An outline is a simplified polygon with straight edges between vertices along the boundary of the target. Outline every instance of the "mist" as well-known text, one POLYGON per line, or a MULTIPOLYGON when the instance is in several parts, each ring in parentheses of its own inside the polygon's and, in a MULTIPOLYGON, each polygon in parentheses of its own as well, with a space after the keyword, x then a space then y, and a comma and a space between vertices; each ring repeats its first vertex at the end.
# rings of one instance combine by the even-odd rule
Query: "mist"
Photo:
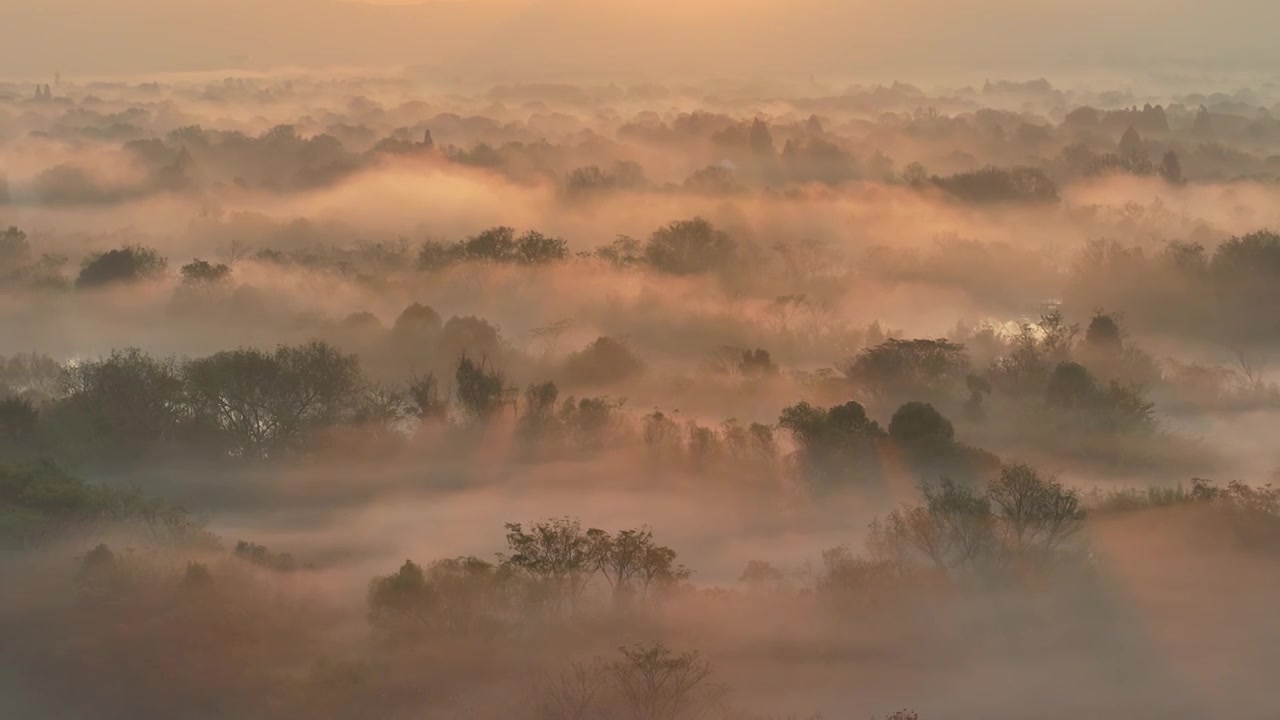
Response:
POLYGON ((1280 556, 1280 387, 1274 379, 1280 328, 1280 88, 1272 79, 1271 3, 1020 3, 589 3, 512 0, 208 3, 2 3, 0 22, 19 29, 0 68, 0 654, 0 716, 20 718, 508 718, 525 719, 1018 718, 1276 716, 1275 564, 1280 556))

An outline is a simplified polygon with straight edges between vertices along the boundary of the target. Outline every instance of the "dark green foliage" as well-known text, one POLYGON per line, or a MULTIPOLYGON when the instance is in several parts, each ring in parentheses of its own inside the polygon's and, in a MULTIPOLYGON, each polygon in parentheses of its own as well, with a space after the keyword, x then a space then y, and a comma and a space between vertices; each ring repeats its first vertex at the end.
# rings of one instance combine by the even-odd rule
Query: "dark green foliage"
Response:
POLYGON ((708 221, 700 217, 689 220, 674 222, 652 233, 644 248, 644 260, 653 268, 659 271, 679 275, 697 274, 727 268, 736 260, 737 244, 726 232, 717 229, 708 221))
POLYGON ((954 442, 955 431, 952 423, 928 403, 913 401, 902 405, 892 416, 888 429, 890 437, 903 446, 913 451, 932 454, 950 447, 954 442))
POLYGON ((1013 340, 1010 352, 994 360, 986 374, 993 391, 1016 397, 1040 397, 1053 370, 1058 364, 1069 360, 1074 342, 1080 331, 1079 325, 1067 323, 1061 313, 1057 310, 1044 314, 1036 324, 1023 324, 1013 340))
POLYGON ((212 264, 203 260, 197 259, 190 263, 183 266, 180 271, 184 283, 191 284, 210 284, 220 282, 230 278, 231 270, 226 264, 212 264))
POLYGON ((273 353, 248 349, 220 353, 187 363, 183 373, 193 410, 220 430, 221 439, 232 455, 247 458, 267 458, 284 451, 303 449, 316 433, 350 419, 355 411, 361 379, 357 357, 344 355, 331 345, 315 341, 296 347, 282 346, 273 353))
POLYGON ((600 193, 621 190, 635 190, 643 188, 645 181, 643 170, 637 163, 625 161, 615 162, 608 171, 595 165, 591 165, 578 168, 569 173, 565 180, 565 191, 572 195, 583 195, 591 193, 600 193))
POLYGON ((172 359, 155 358, 133 348, 123 351, 116 351, 106 358, 86 361, 70 367, 66 377, 66 396, 50 409, 46 416, 59 432, 71 436, 59 439, 81 446, 70 448, 77 453, 83 452, 111 462, 129 462, 141 459, 152 450, 177 439, 183 421, 186 417, 185 390, 178 364, 172 359))
POLYGON ((290 553, 279 553, 273 552, 263 545, 242 541, 238 541, 233 551, 234 556, 244 561, 260 567, 280 572, 292 572, 299 569, 299 565, 290 553))
POLYGON ((790 432, 798 447, 797 458, 802 474, 820 486, 836 486, 851 482, 866 481, 878 475, 876 444, 885 434, 876 422, 868 418, 864 408, 855 401, 826 410, 803 402, 783 410, 779 422, 780 427, 790 432))
POLYGON ((581 351, 574 352, 567 357, 564 364, 563 375, 565 382, 586 385, 607 385, 621 382, 643 372, 644 364, 624 340, 601 336, 581 351))
POLYGON ((786 578, 783 572, 767 562, 756 560, 749 560, 738 580, 753 590, 772 589, 779 588, 784 582, 786 578))
POLYGON ((427 583, 423 568, 407 559, 399 570, 392 575, 376 578, 369 583, 368 602, 371 620, 376 624, 385 622, 425 624, 428 619, 434 595, 427 583))
POLYGON ((1009 169, 988 167, 977 171, 961 173, 944 178, 932 177, 933 183, 957 199, 966 202, 983 204, 994 203, 1037 203, 1056 202, 1058 198, 1058 187, 1041 169, 1032 167, 1017 167, 1009 169))
POLYGON ((1260 307, 1272 307, 1280 298, 1280 234, 1269 231, 1261 231, 1229 239, 1222 243, 1214 253, 1209 268, 1211 280, 1223 299, 1223 313, 1235 324, 1240 324, 1240 319, 1250 319, 1262 329, 1270 330, 1274 327, 1280 327, 1272 315, 1253 319, 1260 307))
POLYGON ((481 232, 462 241, 457 253, 462 260, 481 262, 507 262, 514 256, 515 244, 515 230, 504 226, 491 228, 481 232))
POLYGON ((611 244, 599 247, 594 251, 594 255, 619 267, 631 267, 644 261, 642 244, 639 240, 625 235, 619 235, 611 244))
POLYGON ((1096 382, 1091 372, 1081 364, 1073 362, 1063 362, 1058 365, 1050 376, 1045 393, 1047 402, 1055 407, 1072 410, 1083 410, 1091 408, 1097 396, 1096 382))
POLYGON ((1234 480, 1224 487, 1202 478, 1193 478, 1188 485, 1159 486, 1142 489, 1124 489, 1094 492, 1091 513, 1118 513, 1190 505, 1201 505, 1236 513, 1244 513, 1280 517, 1280 489, 1267 484, 1257 488, 1234 480))
POLYGON ((207 565, 202 562, 188 562, 180 584, 181 589, 188 592, 204 592, 214 587, 214 579, 207 565))
POLYGON ((1162 178, 1171 184, 1178 185, 1185 182, 1181 163, 1175 150, 1168 150, 1164 154, 1158 171, 1162 178))
POLYGON ((944 339, 922 339, 904 340, 893 338, 865 350, 842 364, 841 369, 847 379, 877 397, 896 399, 944 398, 959 393, 971 363, 965 347, 944 339))
POLYGON ((893 564, 883 559, 868 559, 856 555, 843 545, 822 551, 820 570, 817 576, 814 589, 820 598, 831 608, 838 611, 848 611, 884 601, 888 595, 898 584, 893 564))
POLYGON ((603 397, 595 397, 576 399, 570 396, 561 406, 557 419, 557 426, 563 436, 562 440, 569 443, 579 451, 597 451, 602 449, 613 439, 613 432, 621 422, 620 413, 623 402, 603 397))
POLYGON ((537 265, 567 260, 568 251, 566 242, 560 238, 547 236, 535 231, 529 231, 518 238, 515 245, 514 252, 515 261, 523 265, 537 265))
POLYGON ((464 355, 484 357, 497 356, 501 348, 501 339, 497 328, 484 319, 472 316, 456 316, 450 318, 442 327, 439 339, 439 354, 450 362, 464 355))
POLYGON ((762 348, 744 348, 725 346, 716 353, 712 360, 714 369, 719 372, 746 378, 759 378, 777 375, 780 371, 778 366, 773 360, 769 351, 762 348))
POLYGON ((1116 357, 1123 352, 1123 344, 1120 328, 1114 315, 1099 312, 1094 315, 1085 333, 1085 343, 1092 352, 1100 356, 1111 357, 1116 357))
POLYGON ((466 262, 500 264, 540 265, 568 259, 567 243, 561 238, 548 236, 532 230, 517 237, 513 228, 501 226, 488 229, 466 239, 450 244, 437 241, 428 241, 419 249, 418 268, 427 271, 439 270, 458 263, 466 262))
POLYGON ((1139 388, 1113 380, 1101 386, 1088 369, 1076 362, 1059 363, 1050 376, 1045 392, 1047 405, 1067 413, 1066 417, 1084 429, 1093 429, 1111 432, 1150 429, 1154 424, 1153 403, 1147 401, 1139 388))
POLYGON ((156 250, 138 245, 133 245, 89 256, 75 282, 77 288, 94 288, 122 282, 132 282, 159 278, 167 271, 168 263, 156 250))
POLYGON ((135 491, 117 490, 87 483, 69 474, 50 461, 22 465, 0 465, 0 538, 30 543, 45 539, 75 528, 90 528, 133 523, 174 541, 203 543, 209 540, 197 519, 181 508, 145 498, 135 491))
POLYGON ((404 309, 396 319, 392 327, 393 334, 401 338, 431 338, 442 330, 443 324, 441 316, 431 307, 415 302, 404 309))
POLYGON ((745 188, 739 181, 737 174, 733 169, 719 165, 713 165, 695 171, 688 176, 683 183, 683 187, 687 192, 705 195, 729 195, 744 192, 745 188))
POLYGON ((15 440, 24 440, 31 437, 35 431, 39 412, 36 407, 29 399, 11 396, 0 398, 0 438, 7 438, 15 440))
POLYGON ((489 368, 484 359, 477 363, 465 355, 459 361, 455 376, 458 403, 466 416, 473 421, 485 421, 499 410, 503 404, 506 387, 504 378, 497 370, 489 368))
POLYGON ((0 234, 0 278, 7 276, 28 263, 31 253, 31 248, 25 232, 14 226, 10 226, 0 234))
POLYGON ((748 138, 749 147, 754 154, 762 156, 771 156, 775 153, 775 149, 771 133, 767 124, 762 118, 755 118, 752 123, 749 133, 748 138))

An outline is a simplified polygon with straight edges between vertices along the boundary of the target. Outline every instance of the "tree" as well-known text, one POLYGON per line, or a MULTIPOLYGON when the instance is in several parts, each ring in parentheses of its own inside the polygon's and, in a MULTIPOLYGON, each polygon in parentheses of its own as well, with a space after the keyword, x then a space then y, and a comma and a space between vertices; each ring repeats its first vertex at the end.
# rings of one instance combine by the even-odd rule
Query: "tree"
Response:
POLYGON ((975 171, 958 173, 947 177, 933 177, 932 182, 960 201, 975 203, 1039 203, 1056 202, 1058 198, 1058 189, 1056 184, 1042 169, 1034 167, 1016 167, 1007 169, 991 167, 975 171))
POLYGON ((738 193, 745 189, 739 182, 735 168, 722 165, 712 165, 707 167, 696 170, 687 177, 682 185, 687 192, 709 195, 728 195, 738 193))
POLYGON ((696 652, 677 654, 661 644, 619 648, 623 658, 606 665, 612 687, 624 703, 628 716, 633 720, 677 720, 693 709, 702 699, 699 695, 709 689, 707 683, 712 674, 712 666, 696 652))
POLYGON ((516 261, 524 265, 539 265, 563 260, 568 257, 568 250, 566 242, 562 239, 557 237, 549 237, 535 231, 529 231, 522 235, 516 240, 513 253, 516 261))
POLYGON ((1063 487, 1057 480, 1044 477, 1029 465, 1016 464, 1003 467, 998 479, 989 486, 988 495, 998 512, 1006 546, 1015 557, 1029 556, 1046 557, 1058 549, 1061 545, 1082 528, 1085 516, 1078 493, 1063 487))
POLYGON ((25 232, 14 226, 10 226, 0 234, 0 279, 7 275, 17 272, 20 268, 26 265, 30 257, 31 249, 25 232))
POLYGON ((1115 360, 1122 354, 1124 349, 1121 330, 1115 315, 1097 311, 1086 329, 1084 341, 1085 346, 1091 354, 1100 359, 1115 360))
POLYGON ((273 353, 247 349, 223 352, 189 362, 184 369, 185 382, 197 415, 210 420, 222 432, 232 456, 263 459, 282 451, 303 449, 316 433, 352 419, 357 404, 360 376, 357 357, 344 355, 327 343, 315 341, 297 347, 281 346, 273 353))
POLYGON ((108 357, 82 362, 69 367, 65 376, 66 397, 53 407, 50 414, 53 424, 79 434, 75 439, 76 449, 99 454, 100 458, 126 462, 139 459, 150 450, 176 438, 186 413, 184 385, 175 360, 154 358, 135 348, 122 351, 113 351, 108 357))
POLYGON ((657 586, 669 586, 688 577, 689 571, 682 566, 675 565, 676 552, 669 548, 657 545, 649 527, 620 531, 613 535, 597 529, 587 531, 590 542, 590 554, 597 568, 610 587, 616 607, 623 607, 635 599, 643 601, 649 597, 650 590, 657 586))
POLYGON ((530 580, 531 600, 553 615, 571 615, 576 612, 580 597, 599 568, 592 535, 582 529, 580 522, 576 519, 564 517, 535 523, 526 530, 520 523, 506 523, 508 554, 500 556, 503 564, 530 580))
POLYGON ((1137 162, 1146 157, 1141 137, 1134 127, 1130 125, 1123 134, 1118 144, 1118 153, 1121 159, 1132 163, 1137 162))
POLYGON ((445 322, 440 332, 437 356, 443 358, 448 362, 466 355, 485 357, 496 356, 501 349, 502 342, 498 329, 482 318, 471 316, 454 316, 445 322))
POLYGON ((1168 150, 1163 155, 1159 170, 1160 175, 1169 183, 1176 185, 1184 183, 1185 181, 1180 161, 1177 154, 1174 150, 1168 150))
POLYGON ((579 399, 569 397, 561 406, 557 421, 567 440, 571 441, 579 450, 596 451, 605 446, 620 421, 619 412, 624 400, 614 400, 604 397, 586 397, 579 399))
POLYGON ((1192 131, 1195 135, 1206 138, 1212 136, 1214 131, 1212 116, 1208 109, 1204 105, 1200 105, 1194 119, 1192 131))
POLYGON ((753 154, 764 157, 771 157, 776 153, 772 137, 766 122, 760 118, 754 118, 748 137, 749 146, 753 154))
POLYGON ((678 275, 697 274, 725 268, 736 258, 737 244, 727 233, 717 229, 708 221, 700 217, 689 220, 674 222, 654 232, 650 237, 644 249, 644 256, 647 263, 656 270, 678 275))
POLYGON ((780 417, 778 426, 790 432, 798 447, 797 456, 802 473, 812 481, 829 486, 841 480, 865 479, 868 473, 873 473, 877 456, 875 444, 885 434, 876 422, 868 418, 864 408, 856 402, 851 402, 828 409, 815 407, 806 402, 785 408, 780 417))
POLYGON ((197 259, 190 263, 183 266, 180 271, 184 284, 211 284, 220 282, 230 277, 231 271, 230 267, 224 264, 212 264, 203 260, 197 259))
POLYGON ((913 452, 931 454, 939 454, 951 448, 954 443, 954 428, 951 422, 930 404, 913 400, 901 406, 892 416, 888 430, 890 436, 901 445, 913 452))
POLYGON ((458 401, 466 415, 474 421, 484 421, 493 415, 503 404, 504 393, 506 389, 504 376, 496 370, 489 368, 483 359, 478 363, 472 360, 464 354, 459 361, 455 375, 458 401))
POLYGON ((512 575, 508 570, 477 558, 469 556, 435 561, 425 568, 408 560, 392 575, 375 578, 370 584, 368 600, 371 621, 391 637, 399 639, 415 639, 424 635, 449 636, 471 636, 490 632, 507 622, 510 608, 512 575))
POLYGON ((406 307, 397 317, 392 326, 392 335, 401 340, 426 340, 434 338, 442 329, 443 325, 441 316, 431 307, 415 302, 406 307))
POLYGON ((911 187, 921 187, 928 181, 929 177, 928 173, 924 166, 918 162, 912 162, 905 167, 901 174, 902 183, 911 187))
POLYGON ((22 440, 29 438, 35 431, 39 413, 34 404, 29 399, 11 396, 0 398, 0 437, 6 436, 11 439, 22 440))
POLYGON ((626 341, 616 338, 601 336, 582 350, 570 354, 564 361, 563 372, 564 379, 570 383, 586 385, 607 385, 622 382, 644 371, 644 364, 626 341))
POLYGON ((785 581, 786 575, 768 562, 757 560, 749 560, 738 581, 754 591, 769 590, 775 590, 781 587, 785 581))
POLYGON ((122 282, 131 282, 154 279, 163 275, 168 267, 168 262, 156 250, 139 245, 133 245, 92 255, 86 261, 75 282, 76 288, 94 288, 122 282))
POLYGON ((855 357, 845 361, 841 367, 845 377, 877 397, 897 397, 930 398, 951 395, 958 391, 968 371, 970 361, 964 346, 944 339, 922 339, 904 340, 892 338, 876 346, 865 349, 855 357))
POLYGON ((868 545, 875 557, 903 570, 910 570, 922 562, 944 572, 971 573, 984 567, 996 545, 996 535, 990 500, 966 485, 959 485, 945 478, 939 483, 922 485, 923 504, 903 507, 893 511, 883 520, 875 520, 870 527, 868 545))
POLYGON ((558 419, 555 413, 556 403, 560 393, 554 382, 547 382, 529 385, 524 394, 523 412, 520 418, 520 429, 523 436, 533 444, 544 443, 557 437, 558 419))
POLYGON ((1073 362, 1062 362, 1057 365, 1049 379, 1045 392, 1047 401, 1052 405, 1062 409, 1077 410, 1084 410, 1092 407, 1097 393, 1096 381, 1090 371, 1081 364, 1073 362))
POLYGON ((422 567, 407 559, 396 573, 371 580, 368 595, 368 602, 371 621, 376 625, 394 624, 399 631, 405 623, 423 626, 429 623, 435 599, 433 591, 429 586, 422 567))
POLYGON ((485 262, 509 262, 514 257, 516 246, 514 229, 510 227, 500 226, 488 229, 468 238, 462 242, 460 255, 467 260, 485 262))

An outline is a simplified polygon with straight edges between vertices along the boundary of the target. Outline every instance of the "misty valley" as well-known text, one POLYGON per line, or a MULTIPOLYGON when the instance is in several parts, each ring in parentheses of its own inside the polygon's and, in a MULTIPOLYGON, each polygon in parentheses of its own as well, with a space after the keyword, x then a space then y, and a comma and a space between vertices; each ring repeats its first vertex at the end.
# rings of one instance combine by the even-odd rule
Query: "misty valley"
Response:
POLYGON ((972 85, 696 81, 452 83, 417 71, 337 69, 0 82, 0 716, 7 718, 705 720, 1133 718, 1274 718, 1280 715, 1280 445, 1280 85, 1260 80, 1209 93, 1195 78, 991 79, 972 85))

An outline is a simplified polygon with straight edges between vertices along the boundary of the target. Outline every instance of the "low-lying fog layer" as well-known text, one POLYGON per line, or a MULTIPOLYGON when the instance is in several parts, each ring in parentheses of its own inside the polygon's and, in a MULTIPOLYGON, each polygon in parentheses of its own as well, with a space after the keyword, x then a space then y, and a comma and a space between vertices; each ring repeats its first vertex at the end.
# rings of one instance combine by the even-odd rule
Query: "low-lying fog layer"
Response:
POLYGON ((348 73, 0 85, 0 656, 0 716, 28 718, 739 718, 1274 718, 1280 535, 1278 388, 1270 366, 1280 348, 1280 92, 1272 83, 1211 95, 1174 79, 1124 91, 993 79, 981 87, 513 84, 447 91, 407 73, 348 73))

